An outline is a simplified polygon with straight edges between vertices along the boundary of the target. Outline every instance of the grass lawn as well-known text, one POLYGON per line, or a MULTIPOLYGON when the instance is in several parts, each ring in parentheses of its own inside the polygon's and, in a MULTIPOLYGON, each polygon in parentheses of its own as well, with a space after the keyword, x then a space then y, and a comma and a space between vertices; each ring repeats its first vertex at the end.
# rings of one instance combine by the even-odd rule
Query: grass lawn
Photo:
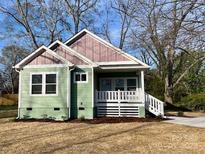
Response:
POLYGON ((205 129, 189 127, 180 125, 170 124, 162 122, 136 122, 124 123, 102 124, 70 123, 72 122, 13 122, 5 118, 0 120, 0 153, 44 153, 42 152, 51 153, 122 153, 152 153, 156 154, 161 153, 205 153, 205 129))

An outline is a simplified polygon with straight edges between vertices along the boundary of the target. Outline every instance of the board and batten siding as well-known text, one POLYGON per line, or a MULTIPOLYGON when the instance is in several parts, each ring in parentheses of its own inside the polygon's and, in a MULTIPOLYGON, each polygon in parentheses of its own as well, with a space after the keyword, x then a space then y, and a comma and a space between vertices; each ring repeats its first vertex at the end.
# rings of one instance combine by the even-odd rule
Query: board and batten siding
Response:
POLYGON ((93 100, 94 95, 93 94, 93 73, 92 68, 76 68, 76 69, 72 71, 72 78, 71 99, 71 118, 80 118, 91 119, 94 117, 94 113, 93 104, 94 104, 93 100), (74 74, 77 72, 83 72, 88 74, 88 81, 85 83, 75 83, 74 80, 74 74))
POLYGON ((20 93, 21 99, 20 97, 21 102, 20 103, 19 114, 19 118, 23 119, 28 118, 40 119, 44 118, 48 118, 56 120, 65 120, 69 118, 69 108, 67 107, 68 95, 68 76, 69 78, 68 72, 69 74, 68 68, 64 67, 51 67, 47 68, 24 68, 21 72, 21 89, 20 93), (33 73, 45 73, 43 72, 48 73, 52 72, 56 72, 58 73, 57 77, 58 83, 57 89, 58 87, 58 95, 56 96, 31 96, 30 93, 30 74, 33 73), (60 110, 58 110, 54 111, 54 108, 60 108, 60 110), (32 110, 27 110, 27 108, 32 108, 32 110))
POLYGON ((64 63, 52 55, 44 51, 43 53, 38 56, 26 65, 34 65, 49 64, 62 64, 64 63))
POLYGON ((119 61, 127 61, 131 60, 127 58, 113 48, 109 46, 106 45, 100 41, 95 38, 94 38, 89 34, 87 33, 80 38, 71 44, 68 44, 69 46, 70 47, 84 56, 88 58, 94 62, 102 62, 119 61))

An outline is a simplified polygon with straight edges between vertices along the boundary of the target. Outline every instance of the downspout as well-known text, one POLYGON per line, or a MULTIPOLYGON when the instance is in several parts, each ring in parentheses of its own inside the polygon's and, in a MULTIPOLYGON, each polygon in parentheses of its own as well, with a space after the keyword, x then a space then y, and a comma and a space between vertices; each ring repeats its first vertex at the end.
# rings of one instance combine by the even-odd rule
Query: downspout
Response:
POLYGON ((76 67, 72 67, 73 68, 69 69, 70 67, 68 67, 69 71, 70 71, 69 74, 69 80, 70 78, 69 85, 69 100, 68 98, 69 104, 69 119, 71 116, 71 90, 72 86, 71 73, 75 68, 76 67))

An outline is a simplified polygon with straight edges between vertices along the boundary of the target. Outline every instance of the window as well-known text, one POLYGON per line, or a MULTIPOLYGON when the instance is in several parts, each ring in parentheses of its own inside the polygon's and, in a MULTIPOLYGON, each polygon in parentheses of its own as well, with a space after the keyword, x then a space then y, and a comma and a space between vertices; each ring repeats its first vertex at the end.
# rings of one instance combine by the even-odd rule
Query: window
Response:
POLYGON ((101 91, 111 91, 112 89, 112 80, 110 79, 101 79, 100 82, 100 87, 101 91))
POLYGON ((46 88, 45 93, 48 94, 56 94, 56 74, 46 74, 46 88))
POLYGON ((57 73, 40 73, 38 74, 32 74, 31 77, 31 95, 54 95, 52 94, 56 95, 57 93, 57 73))
POLYGON ((76 72, 75 74, 74 72, 74 82, 77 83, 83 83, 87 82, 87 73, 76 72))
POLYGON ((136 79, 127 79, 127 90, 130 91, 135 91, 136 89, 136 79))
POLYGON ((33 94, 42 94, 42 74, 34 74, 36 75, 32 75, 32 91, 31 89, 32 93, 33 94))
POLYGON ((121 77, 122 78, 118 77, 120 78, 116 77, 111 78, 113 77, 109 78, 101 78, 100 81, 100 88, 99 86, 100 91, 119 91, 117 90, 124 91, 136 91, 137 88, 139 88, 138 85, 138 77, 129 77, 125 78, 121 77))
POLYGON ((123 92, 124 88, 124 79, 115 79, 115 90, 122 90, 123 92))

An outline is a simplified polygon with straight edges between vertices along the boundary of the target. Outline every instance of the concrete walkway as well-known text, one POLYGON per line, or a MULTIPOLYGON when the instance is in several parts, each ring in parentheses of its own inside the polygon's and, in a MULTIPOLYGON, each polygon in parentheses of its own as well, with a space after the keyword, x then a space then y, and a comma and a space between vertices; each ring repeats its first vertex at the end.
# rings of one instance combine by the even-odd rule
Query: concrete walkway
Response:
POLYGON ((184 117, 169 116, 166 118, 172 119, 170 120, 165 120, 164 122, 172 123, 176 124, 180 124, 185 125, 196 127, 205 128, 205 116, 201 117, 192 118, 184 117))

